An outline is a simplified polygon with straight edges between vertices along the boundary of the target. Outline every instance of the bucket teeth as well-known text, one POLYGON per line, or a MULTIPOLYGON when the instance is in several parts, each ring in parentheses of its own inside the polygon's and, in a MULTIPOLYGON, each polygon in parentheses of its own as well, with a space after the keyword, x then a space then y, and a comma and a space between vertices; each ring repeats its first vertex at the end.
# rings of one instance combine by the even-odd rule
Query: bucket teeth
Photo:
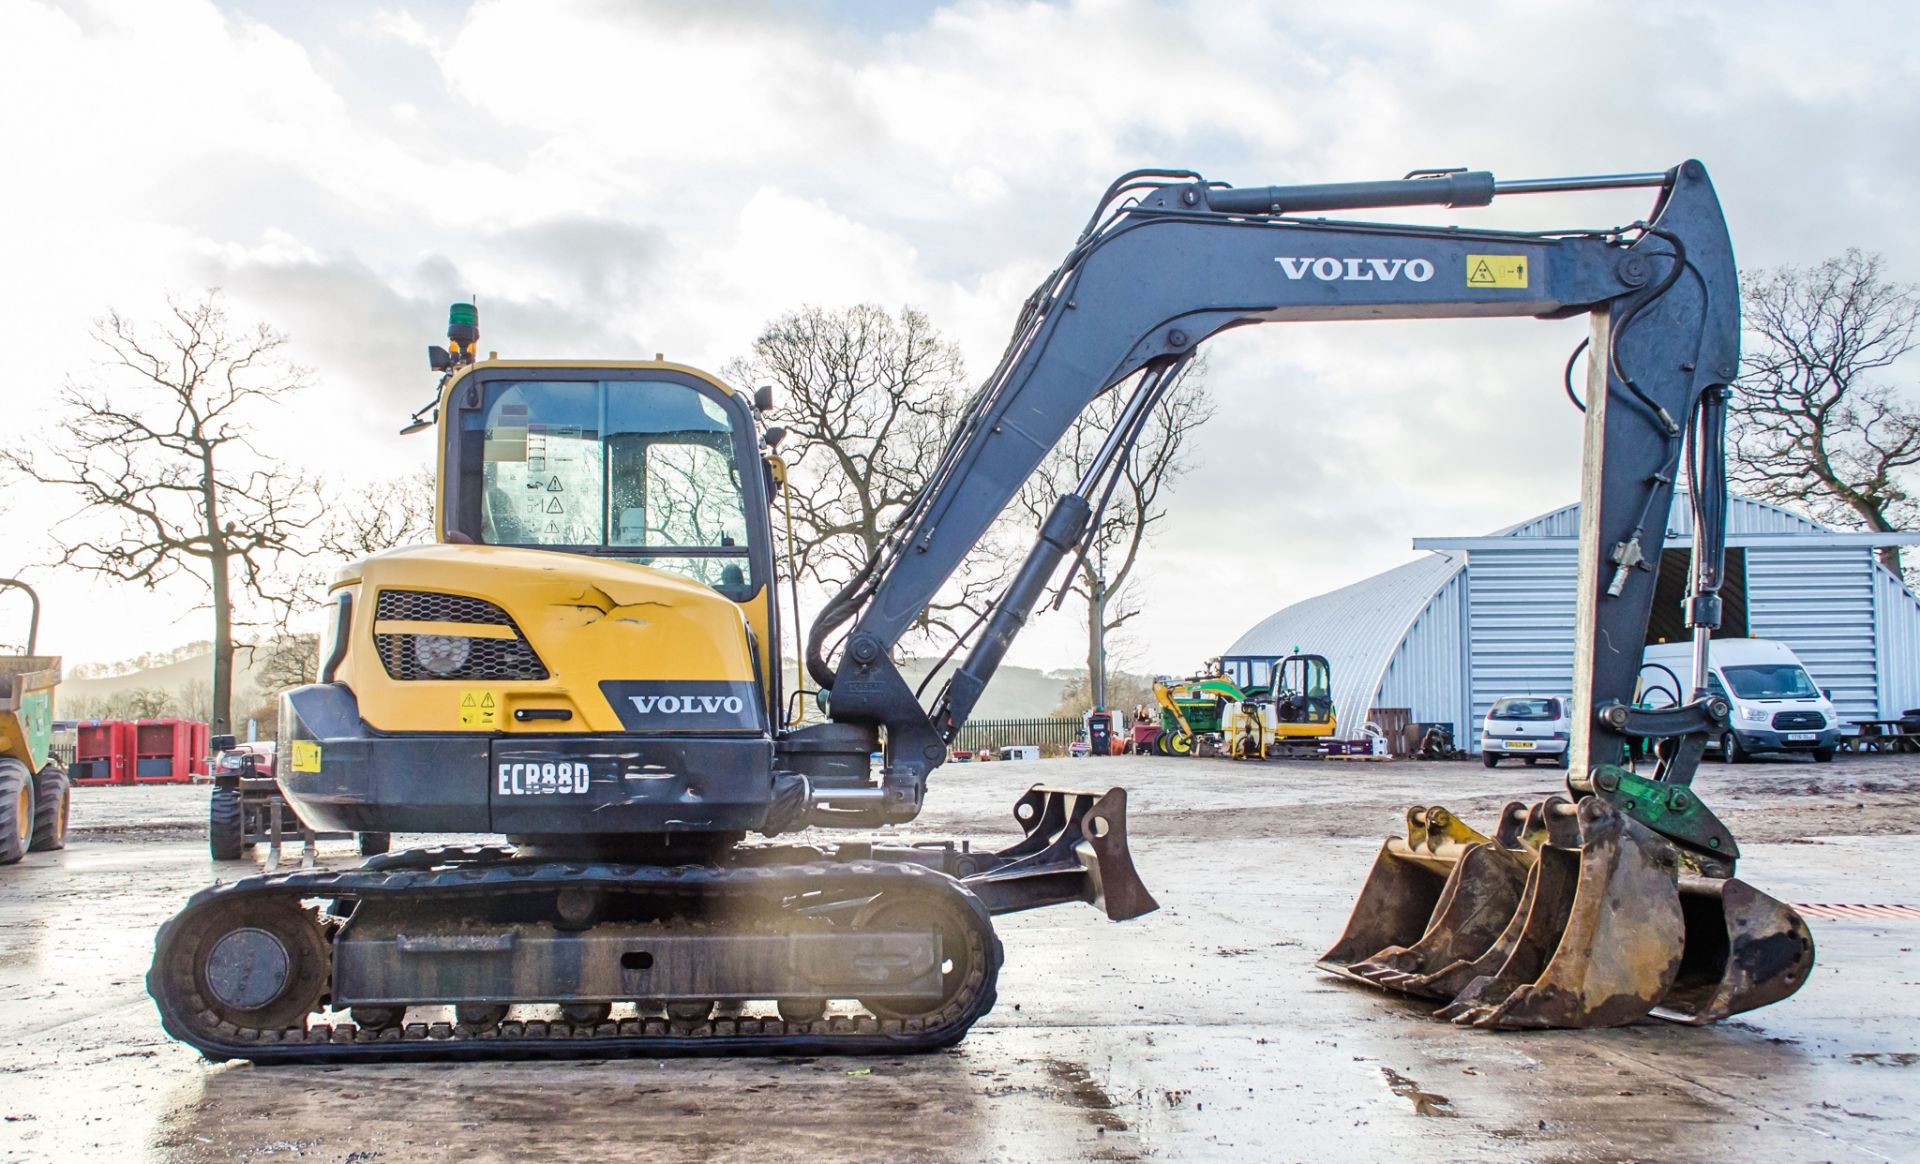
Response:
POLYGON ((1812 967, 1813 943, 1804 921, 1792 909, 1736 879, 1682 876, 1682 852, 1674 843, 1594 797, 1574 803, 1559 795, 1531 805, 1510 802, 1487 839, 1438 806, 1410 808, 1407 835, 1384 843, 1340 940, 1319 961, 1329 971, 1400 993, 1447 1001, 1435 1016, 1470 1025, 1507 1029, 1615 1026, 1653 1015, 1678 1022, 1706 1023, 1787 997, 1804 983, 1812 967))

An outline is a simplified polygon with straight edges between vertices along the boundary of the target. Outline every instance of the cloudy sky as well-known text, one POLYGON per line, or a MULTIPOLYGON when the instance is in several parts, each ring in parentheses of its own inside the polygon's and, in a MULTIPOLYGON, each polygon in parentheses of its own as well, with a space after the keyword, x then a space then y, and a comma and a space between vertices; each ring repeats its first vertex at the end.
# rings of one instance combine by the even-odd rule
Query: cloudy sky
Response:
MULTIPOLYGON (((342 482, 390 475, 428 460, 427 438, 395 435, 433 385, 422 358, 453 298, 480 297, 485 347, 513 356, 667 356, 714 369, 745 350, 763 322, 800 304, 918 306, 962 346, 974 373, 991 368, 1022 296, 1063 254, 1105 183, 1138 165, 1182 166, 1240 185, 1394 177, 1414 167, 1469 165, 1508 178, 1660 169, 1699 156, 1716 177, 1743 267, 1813 262, 1851 245, 1886 253, 1895 278, 1920 280, 1920 228, 1912 211, 1920 117, 1920 7, 1904 3, 1556 3, 999 2, 628 3, 548 0, 420 3, 0 0, 0 157, 0 333, 7 355, 3 440, 31 439, 62 382, 104 383, 86 327, 107 308, 151 317, 168 295, 223 287, 234 315, 287 330, 315 387, 260 427, 263 445, 342 482)), ((1267 326, 1212 344, 1210 385, 1220 404, 1148 563, 1130 662, 1183 672, 1279 606, 1408 560, 1413 536, 1479 533, 1574 499, 1579 425, 1558 387, 1561 362, 1583 331, 1578 321, 1267 326)), ((77 661, 117 658, 207 635, 190 587, 150 596, 40 569, 62 500, 15 484, 0 499, 0 568, 36 581, 49 602, 42 642, 77 661)), ((1599 226, 1640 218, 1650 205, 1644 193, 1506 201, 1453 219, 1470 225, 1599 226)), ((1082 633, 1067 611, 1030 628, 1012 661, 1072 666, 1082 633)))

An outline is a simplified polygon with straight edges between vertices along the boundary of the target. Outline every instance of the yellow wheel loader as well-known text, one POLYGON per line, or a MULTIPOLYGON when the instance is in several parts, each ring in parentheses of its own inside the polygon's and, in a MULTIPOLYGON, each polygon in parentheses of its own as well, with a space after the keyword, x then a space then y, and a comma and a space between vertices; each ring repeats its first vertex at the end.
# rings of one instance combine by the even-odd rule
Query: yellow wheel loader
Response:
POLYGON ((1188 171, 1133 171, 1114 182, 1065 259, 1025 303, 1006 354, 967 406, 915 503, 805 633, 804 663, 826 717, 796 723, 786 689, 770 517, 776 471, 758 415, 770 403, 692 368, 658 361, 477 360, 474 309, 455 305, 438 393, 410 427, 434 433, 439 461, 438 542, 371 556, 335 578, 318 681, 283 695, 277 780, 304 821, 341 831, 505 834, 509 843, 389 852, 352 869, 255 876, 199 892, 159 931, 148 986, 167 1030, 209 1056, 267 1063, 672 1054, 905 1052, 952 1045, 993 1005, 1002 953, 993 915, 1080 900, 1123 920, 1155 908, 1128 855, 1125 793, 1032 788, 1014 806, 1020 836, 998 849, 876 835, 913 817, 987 683, 1063 562, 1082 553, 1150 412, 1209 336, 1234 327, 1297 320, 1592 316, 1570 793, 1487 841, 1428 807, 1387 850, 1328 966, 1380 986, 1436 990, 1480 970, 1449 1003, 1492 1025, 1595 1025, 1662 1011, 1705 1019, 1782 996, 1803 980, 1812 946, 1796 916, 1733 878, 1734 843, 1688 789, 1703 746, 1728 713, 1702 686, 1670 710, 1630 707, 1674 482, 1690 466, 1697 535, 1689 619, 1702 646, 1716 621, 1724 539, 1722 424, 1738 343, 1736 271, 1716 197, 1699 162, 1658 173, 1506 182, 1465 170, 1335 185, 1230 188, 1188 171), (898 669, 894 648, 1077 416, 1108 390, 1126 395, 1118 420, 1082 480, 1056 504, 947 685, 924 702, 898 669), (1407 226, 1327 217, 1328 212, 1408 205, 1485 206, 1498 197, 1633 188, 1657 191, 1652 220, 1563 233, 1407 226), (1629 743, 1658 741, 1651 773, 1626 768, 1629 743), (869 834, 836 844, 804 827, 869 834), (1617 981, 1604 972, 1625 961, 1647 972, 1617 981))

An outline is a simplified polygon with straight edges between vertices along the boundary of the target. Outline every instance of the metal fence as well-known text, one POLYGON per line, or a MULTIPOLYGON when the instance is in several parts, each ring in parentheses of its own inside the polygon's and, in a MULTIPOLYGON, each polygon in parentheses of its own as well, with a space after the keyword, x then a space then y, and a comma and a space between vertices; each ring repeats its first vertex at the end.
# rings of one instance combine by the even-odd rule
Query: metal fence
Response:
POLYGON ((58 760, 64 768, 71 769, 75 760, 77 745, 72 742, 55 741, 49 744, 49 749, 51 758, 58 760))
POLYGON ((1034 745, 1039 747, 1043 756, 1057 756, 1066 754, 1069 744, 1080 737, 1084 724, 1080 718, 1054 718, 971 721, 963 727, 953 746, 955 750, 976 752, 1016 745, 1034 745))

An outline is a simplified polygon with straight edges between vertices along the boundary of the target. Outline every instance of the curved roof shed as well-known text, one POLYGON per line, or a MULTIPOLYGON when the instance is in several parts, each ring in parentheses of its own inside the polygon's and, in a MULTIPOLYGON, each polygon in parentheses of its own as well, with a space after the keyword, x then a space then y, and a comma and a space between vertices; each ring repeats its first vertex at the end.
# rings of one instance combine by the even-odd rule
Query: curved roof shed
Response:
MULTIPOLYGON (((1286 654, 1298 650, 1325 655, 1332 665, 1335 707, 1344 734, 1357 729, 1373 707, 1409 707, 1416 722, 1452 721, 1458 739, 1467 740, 1495 698, 1509 694, 1561 694, 1571 690, 1579 506, 1568 505, 1481 537, 1414 539, 1426 556, 1359 582, 1285 607, 1243 633, 1226 653, 1240 655, 1286 654)), ((1878 546, 1920 544, 1920 535, 1836 532, 1796 512, 1737 496, 1728 507, 1729 545, 1736 549, 1748 634, 1788 642, 1821 685, 1831 687, 1843 718, 1889 716, 1920 704, 1920 600, 1874 557, 1878 546)), ((1668 520, 1667 549, 1684 550, 1691 545, 1691 517, 1686 496, 1680 493, 1668 520)))

